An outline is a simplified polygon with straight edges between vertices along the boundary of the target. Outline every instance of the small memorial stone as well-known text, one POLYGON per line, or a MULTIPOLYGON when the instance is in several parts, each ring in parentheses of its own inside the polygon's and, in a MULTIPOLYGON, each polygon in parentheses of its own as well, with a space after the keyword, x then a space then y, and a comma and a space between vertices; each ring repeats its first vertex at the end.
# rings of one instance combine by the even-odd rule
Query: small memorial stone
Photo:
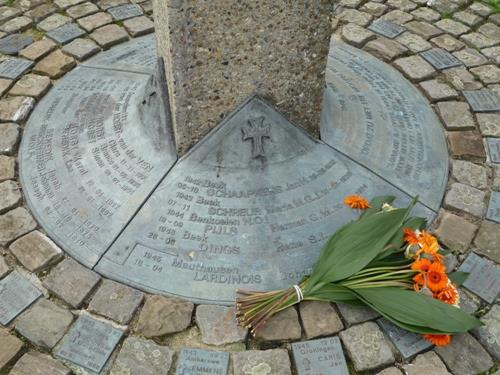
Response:
POLYGON ((459 269, 459 271, 468 272, 469 276, 463 284, 463 286, 490 303, 494 302, 500 290, 500 269, 494 263, 483 258, 472 252, 471 252, 459 269))
POLYGON ((33 39, 31 36, 22 34, 13 34, 0 39, 0 53, 11 55, 17 54, 18 52, 32 43, 33 43, 33 39))
POLYGON ((48 355, 36 352, 30 352, 25 354, 24 354, 14 366, 9 374, 10 375, 70 375, 72 371, 48 355))
POLYGON ((0 281, 0 324, 5 326, 13 319, 33 303, 37 299, 41 296, 41 292, 37 289, 18 272, 14 271, 0 281))
POLYGON ((498 138, 487 138, 487 143, 491 162, 496 163, 500 163, 500 139, 498 138))
POLYGON ((496 94, 492 90, 486 89, 479 90, 467 90, 462 92, 474 112, 491 112, 500 111, 500 100, 496 94))
POLYGON ((20 76, 33 65, 33 62, 26 59, 20 58, 8 58, 0 63, 0 77, 11 79, 16 79, 20 76))
POLYGON ((46 35, 55 41, 60 44, 65 44, 77 38, 86 34, 86 32, 79 27, 73 23, 69 23, 52 30, 46 35))
POLYGON ((234 375, 264 374, 269 375, 292 375, 290 359, 286 349, 263 350, 265 351, 253 350, 238 352, 232 354, 232 360, 234 375))
POLYGON ((393 39, 402 33, 407 29, 402 26, 392 22, 381 19, 378 19, 371 24, 368 28, 370 30, 388 38, 393 39))
POLYGON ((98 373, 103 369, 107 361, 123 334, 122 330, 116 328, 109 324, 86 315, 81 315, 72 327, 60 346, 55 350, 55 355, 87 369, 98 373))
POLYGON ((79 38, 74 40, 70 43, 64 46, 62 50, 65 53, 72 56, 80 61, 84 60, 94 55, 101 50, 96 44, 95 42, 89 39, 79 38))
POLYGON ((199 349, 194 349, 184 348, 180 352, 176 375, 196 375, 211 374, 226 375, 229 367, 229 353, 225 352, 208 351, 199 349))
POLYGON ((433 344, 423 339, 421 335, 410 332, 400 328, 385 318, 380 318, 377 322, 382 329, 390 339, 405 359, 407 359, 428 348, 432 347, 433 344))
POLYGON ((142 9, 139 5, 135 4, 127 4, 108 9, 107 12, 112 16, 115 21, 121 21, 138 16, 142 15, 143 13, 142 9))
POLYGON ((309 341, 293 343, 292 346, 294 360, 298 375, 312 375, 316 374, 341 375, 348 375, 349 373, 340 341, 337 336, 309 341))
POLYGON ((212 345, 222 345, 237 342, 243 342, 247 335, 247 329, 238 324, 234 307, 219 306, 213 305, 199 305, 196 310, 196 321, 201 333, 203 342, 212 345))
POLYGON ((439 48, 435 48, 430 50, 420 53, 421 56, 437 69, 440 70, 456 67, 462 65, 462 62, 454 56, 444 49, 439 48))
POLYGON ((487 212, 486 217, 487 219, 500 223, 500 192, 493 191, 491 194, 487 212))

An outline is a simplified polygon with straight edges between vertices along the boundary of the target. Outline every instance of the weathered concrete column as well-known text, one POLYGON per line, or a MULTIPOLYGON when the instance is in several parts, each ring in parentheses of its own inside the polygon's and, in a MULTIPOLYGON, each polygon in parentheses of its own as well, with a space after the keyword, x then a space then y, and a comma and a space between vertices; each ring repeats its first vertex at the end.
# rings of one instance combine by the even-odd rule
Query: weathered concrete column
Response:
POLYGON ((191 147, 249 95, 256 93, 269 100, 291 120, 302 126, 314 135, 318 135, 327 54, 331 31, 330 20, 333 8, 333 0, 153 0, 158 51, 164 61, 177 148, 180 155, 191 147))

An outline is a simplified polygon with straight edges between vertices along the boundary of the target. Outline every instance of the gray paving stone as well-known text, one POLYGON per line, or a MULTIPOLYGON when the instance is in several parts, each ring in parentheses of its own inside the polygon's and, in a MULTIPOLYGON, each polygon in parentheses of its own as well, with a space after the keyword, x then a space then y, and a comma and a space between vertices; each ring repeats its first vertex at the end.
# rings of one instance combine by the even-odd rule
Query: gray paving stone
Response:
POLYGON ((435 352, 431 351, 426 353, 418 355, 411 363, 403 366, 403 368, 405 371, 406 375, 423 375, 421 374, 430 375, 452 375, 447 370, 445 365, 437 355, 435 352))
POLYGON ((8 365, 12 363, 21 351, 23 347, 23 342, 13 335, 9 334, 8 330, 0 327, 0 348, 3 348, 0 352, 0 371, 6 369, 8 365))
POLYGON ((409 0, 389 0, 385 3, 390 7, 398 9, 404 12, 409 12, 417 8, 417 4, 409 0))
POLYGON ((90 37, 99 44, 102 48, 106 49, 114 45, 122 42, 128 39, 128 35, 126 31, 121 27, 117 25, 113 24, 113 25, 104 26, 96 30, 90 34, 90 37))
POLYGON ((497 85, 499 90, 495 92, 492 88, 496 85, 489 85, 488 88, 479 90, 470 91, 464 90, 462 93, 466 100, 470 105, 473 112, 500 112, 500 85, 497 85))
POLYGON ((25 15, 31 18, 36 24, 44 19, 57 11, 57 7, 50 3, 46 3, 40 5, 25 13, 25 15))
POLYGON ((124 21, 124 20, 143 15, 142 9, 139 5, 135 4, 125 4, 115 7, 109 8, 107 11, 113 18, 116 21, 124 21))
POLYGON ((470 29, 469 27, 459 22, 449 19, 443 19, 435 23, 435 25, 439 28, 441 29, 445 32, 452 35, 453 36, 457 37, 468 32, 470 29))
POLYGON ((22 14, 21 10, 15 7, 7 6, 0 6, 0 22, 3 22, 18 16, 22 14))
POLYGON ((420 86, 428 98, 433 102, 437 101, 454 99, 458 98, 458 92, 453 88, 447 84, 436 79, 425 81, 420 83, 420 86))
POLYGON ((371 25, 367 28, 371 31, 389 39, 393 39, 404 32, 406 28, 400 25, 393 22, 387 21, 382 19, 378 19, 371 23, 371 25))
POLYGON ((492 60, 497 64, 500 64, 500 47, 498 46, 495 47, 485 48, 481 50, 481 53, 485 56, 492 60))
POLYGON ((377 312, 367 307, 361 307, 353 306, 348 304, 340 303, 336 303, 337 306, 342 317, 346 322, 348 326, 359 323, 365 322, 376 318, 380 316, 377 312))
POLYGON ((448 138, 450 146, 450 150, 452 155, 457 158, 463 158, 476 160, 483 161, 486 159, 486 155, 482 139, 479 133, 475 131, 462 131, 460 132, 457 131, 448 133, 448 138))
POLYGON ((0 96, 1 96, 7 92, 7 91, 12 85, 14 81, 10 79, 0 78, 0 96))
POLYGON ((54 0, 54 2, 58 7, 62 9, 66 9, 70 7, 81 3, 86 0, 54 0))
POLYGON ((10 95, 19 96, 28 96, 33 97, 37 99, 41 98, 49 89, 52 85, 49 77, 32 74, 26 74, 21 77, 12 88, 9 92, 10 95))
POLYGON ((473 314, 477 311, 481 304, 481 300, 476 296, 472 293, 471 293, 461 286, 459 289, 458 287, 459 297, 459 307, 465 312, 469 314, 473 314))
POLYGON ((243 342, 247 336, 247 329, 239 325, 236 319, 235 311, 233 307, 229 307, 214 305, 199 305, 196 310, 196 322, 200 330, 202 336, 202 340, 205 344, 214 345, 223 345, 238 342, 243 342))
POLYGON ((21 16, 12 19, 4 23, 0 26, 0 30, 5 32, 8 33, 14 33, 21 32, 27 29, 31 26, 33 22, 32 19, 26 16, 21 16))
POLYGON ((341 0, 339 4, 340 6, 350 8, 358 8, 359 6, 362 2, 362 0, 341 0))
POLYGON ((112 18, 109 14, 102 12, 98 12, 100 13, 93 14, 77 20, 78 24, 84 29, 88 32, 90 32, 100 27, 108 24, 112 22, 112 18))
POLYGON ((136 330, 140 334, 147 338, 158 337, 167 334, 182 331, 188 327, 190 323, 194 305, 190 302, 172 298, 168 298, 158 295, 146 296, 146 301, 140 313, 139 319, 136 330))
POLYGON ((315 301, 304 301, 299 305, 300 315, 306 338, 309 339, 324 336, 330 336, 344 329, 344 326, 337 312, 329 302, 315 301))
POLYGON ((8 244, 14 240, 31 231, 35 229, 37 225, 36 222, 26 209, 19 207, 0 216, 0 246, 4 246, 8 244))
POLYGON ((393 364, 395 362, 395 358, 390 346, 377 324, 373 322, 368 322, 351 327, 339 333, 341 339, 348 354, 354 365, 355 371, 365 371, 381 367, 381 366, 393 364))
POLYGON ((12 34, 7 36, 0 39, 0 53, 10 55, 14 55, 24 48, 33 43, 33 39, 31 36, 22 34, 12 34))
POLYGON ((442 34, 444 35, 441 35, 431 39, 431 41, 439 47, 444 49, 450 52, 456 51, 464 47, 465 45, 464 43, 457 39, 447 34, 442 34))
POLYGON ((470 72, 476 76, 481 81, 485 84, 500 83, 500 68, 497 66, 492 64, 490 65, 484 65, 470 69, 470 72))
POLYGON ((499 44, 500 42, 500 27, 492 23, 485 23, 478 28, 478 32, 484 35, 490 39, 497 42, 494 44, 499 44))
POLYGON ((488 20, 500 26, 500 13, 496 13, 489 16, 488 20))
POLYGON ((32 272, 37 272, 44 269, 58 260, 62 257, 62 251, 56 244, 43 234, 40 232, 35 230, 20 238, 11 244, 9 248, 11 252, 25 268, 32 272))
POLYGON ((359 9, 362 11, 366 13, 368 13, 376 17, 378 17, 382 16, 385 12, 387 8, 388 7, 384 4, 379 3, 371 1, 366 3, 359 9))
POLYGON ((459 36, 461 40, 473 47, 477 49, 479 49, 493 46, 498 43, 498 41, 491 39, 484 35, 480 33, 474 32, 466 34, 459 36))
POLYGON ((56 48, 57 45, 51 40, 47 38, 45 38, 35 42, 21 51, 20 50, 19 56, 35 61, 45 56, 49 53, 56 48))
POLYGON ((89 305, 88 310, 92 311, 116 321, 121 324, 127 324, 132 318, 135 312, 144 298, 144 294, 137 290, 122 284, 109 280, 105 279, 93 297, 89 305))
POLYGON ((11 269, 7 263, 4 256, 0 255, 0 279, 1 279, 7 275, 10 271, 11 269))
POLYGON ((430 22, 434 22, 440 19, 441 17, 439 13, 432 9, 427 7, 420 7, 410 13, 418 20, 419 20, 430 22))
POLYGON ((48 355, 33 351, 25 354, 19 359, 12 369, 9 375, 70 375, 71 373, 70 369, 58 362, 48 355))
POLYGON ((453 18, 458 21, 468 26, 473 27, 479 24, 483 19, 482 17, 470 12, 466 11, 461 11, 453 14, 453 18))
POLYGON ((298 340, 301 336, 301 328, 298 315, 296 309, 292 307, 281 311, 269 319, 260 331, 256 333, 256 338, 267 341, 298 340))
POLYGON ((57 13, 48 17, 42 21, 37 24, 37 28, 42 31, 44 32, 48 32, 57 28, 63 25, 72 21, 72 19, 71 18, 58 13, 57 13))
MULTIPOLYGON (((500 164, 500 140, 496 138, 487 138, 485 139, 489 157, 489 160, 491 163, 500 164)), ((496 215, 496 216, 500 217, 500 214, 496 215)))
POLYGON ((61 339, 72 322, 73 316, 68 310, 58 306, 54 303, 46 299, 42 298, 35 303, 31 308, 18 317, 14 323, 16 331, 29 340, 33 344, 43 349, 52 349, 61 339))
POLYGON ((395 41, 385 38, 379 37, 374 40, 367 43, 363 49, 371 54, 376 57, 385 61, 391 61, 400 56, 406 53, 409 50, 401 44, 395 41))
POLYGON ((0 215, 6 212, 14 207, 19 203, 21 199, 21 195, 19 187, 16 181, 8 180, 0 183, 0 215))
POLYGON ((450 69, 447 69, 443 72, 447 82, 449 82, 455 89, 460 90, 475 90, 479 89, 483 87, 481 83, 477 81, 473 75, 465 68, 454 68, 450 69))
POLYGON ((165 346, 158 345, 154 341, 144 339, 137 337, 128 337, 123 344, 111 370, 110 375, 138 374, 167 374, 172 366, 174 351, 165 346))
POLYGON ((477 374, 488 370, 493 366, 493 362, 491 358, 484 348, 469 333, 454 335, 451 344, 443 347, 438 347, 434 349, 454 375, 464 375, 477 374))
POLYGON ((488 16, 494 12, 493 8, 481 2, 474 2, 469 6, 468 10, 473 12, 483 17, 487 17, 488 16))
POLYGON ((412 80, 416 81, 420 81, 429 78, 436 72, 434 68, 422 58, 419 56, 411 56, 398 59, 394 61, 394 65, 401 70, 406 77, 412 80))
POLYGON ((461 183, 452 183, 450 189, 447 193, 445 199, 445 206, 458 210, 467 212, 477 217, 482 217, 485 209, 485 193, 482 191, 461 183))
POLYGON ((74 23, 67 23, 47 33, 47 37, 51 38, 59 44, 64 44, 68 43, 77 38, 84 36, 86 32, 74 23))
POLYGON ((15 177, 15 167, 16 161, 15 157, 11 157, 2 155, 0 155, 0 182, 9 179, 14 179, 15 177))
POLYGON ((136 37, 143 35, 148 34, 154 31, 154 24, 148 17, 144 16, 139 16, 141 17, 137 17, 130 19, 126 20, 123 24, 125 28, 131 36, 136 37))
POLYGON ((94 288, 100 280, 100 276, 94 272, 82 266, 72 259, 68 258, 58 264, 51 272, 44 281, 43 285, 53 293, 73 307, 76 308, 80 307, 84 300, 94 288))
POLYGON ((487 220, 482 221, 476 237, 474 243, 477 247, 476 252, 484 255, 498 263, 500 263, 500 224, 495 223, 487 220))
POLYGON ((500 305, 494 304, 488 313, 483 316, 480 320, 484 323, 484 326, 479 327, 473 330, 472 333, 496 361, 500 360, 500 305))
POLYGON ((9 58, 0 62, 0 77, 16 80, 19 77, 33 65, 31 61, 21 58, 9 58))
POLYGON ((433 46, 429 42, 420 36, 409 32, 406 32, 396 38, 397 41, 411 50, 412 52, 417 53, 430 49, 433 46))
POLYGON ((80 61, 86 60, 88 58, 94 55, 101 50, 99 46, 89 39, 78 38, 63 47, 62 50, 65 53, 75 58, 80 61))
POLYGON ((486 189, 488 185, 488 176, 487 169, 483 166, 472 163, 468 161, 460 160, 452 160, 452 175, 457 181, 471 186, 482 190, 486 189))
POLYGON ((375 375, 402 375, 402 373, 398 368, 394 367, 390 367, 385 369, 380 372, 379 372, 375 375))
POLYGON ((75 19, 87 16, 98 12, 100 10, 99 9, 96 5, 92 3, 87 1, 87 2, 77 5, 71 7, 66 10, 66 13, 70 16, 75 19))
POLYGON ((21 122, 25 120, 31 112, 33 108, 35 103, 34 99, 30 97, 20 96, 16 96, 14 97, 10 97, 0 100, 0 121, 13 122, 21 122))
POLYGON ((65 54, 58 49, 53 52, 38 62, 33 69, 33 72, 38 74, 45 75, 49 76, 50 78, 55 79, 60 77, 70 70, 76 65, 75 60, 71 57, 65 54))
POLYGON ((388 21, 394 22, 394 23, 402 25, 410 21, 414 18, 411 14, 398 10, 394 10, 385 14, 381 17, 379 18, 388 21))
POLYGON ((439 12, 444 15, 452 13, 456 11, 460 8, 460 2, 456 1, 444 0, 436 0, 429 5, 439 12))
POLYGON ((4 154, 9 155, 16 151, 17 146, 19 138, 19 126, 14 123, 0 123, 0 154, 4 154))
POLYGON ((441 102, 437 103, 437 109, 446 129, 449 130, 471 130, 475 128, 474 120, 472 114, 469 109, 469 105, 465 102, 451 101, 449 102, 441 102))
POLYGON ((264 374, 281 375, 292 375, 290 359, 287 350, 283 349, 274 349, 262 351, 254 350, 232 353, 232 360, 234 375, 264 374))
POLYGON ((31 305, 41 296, 41 292, 28 280, 17 271, 12 271, 7 276, 0 280, 0 301, 2 302, 0 306, 0 325, 6 326, 8 324, 15 318, 31 305))
POLYGON ((460 66, 462 65, 462 62, 455 56, 451 54, 447 51, 443 49, 437 48, 430 49, 419 54, 435 68, 439 70, 447 69, 460 66))
POLYGON ((362 27, 366 27, 372 21, 373 17, 371 14, 366 13, 353 9, 344 9, 339 15, 338 13, 338 18, 341 20, 346 22, 350 22, 358 25, 362 27))
POLYGON ((436 27, 429 23, 421 21, 410 21, 410 22, 403 24, 409 31, 421 36, 425 39, 429 39, 437 36, 442 34, 443 32, 442 30, 436 27))
POLYGON ((128 0, 98 0, 97 3, 97 4, 101 9, 105 10, 109 9, 109 8, 128 3, 128 0))
POLYGON ((342 38, 349 43, 357 47, 362 47, 366 42, 375 37, 372 32, 362 27, 352 23, 342 26, 342 38))

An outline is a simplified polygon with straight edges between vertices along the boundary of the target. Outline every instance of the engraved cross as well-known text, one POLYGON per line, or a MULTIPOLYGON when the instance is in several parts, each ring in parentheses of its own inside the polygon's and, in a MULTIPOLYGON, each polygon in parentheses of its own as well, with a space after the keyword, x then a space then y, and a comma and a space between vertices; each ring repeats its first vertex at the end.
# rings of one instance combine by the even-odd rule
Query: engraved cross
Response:
POLYGON ((270 125, 264 122, 265 117, 260 117, 253 119, 249 119, 247 124, 242 127, 243 137, 243 141, 250 139, 252 140, 252 158, 256 158, 260 156, 264 157, 265 153, 263 145, 264 141, 264 138, 270 138, 270 125))

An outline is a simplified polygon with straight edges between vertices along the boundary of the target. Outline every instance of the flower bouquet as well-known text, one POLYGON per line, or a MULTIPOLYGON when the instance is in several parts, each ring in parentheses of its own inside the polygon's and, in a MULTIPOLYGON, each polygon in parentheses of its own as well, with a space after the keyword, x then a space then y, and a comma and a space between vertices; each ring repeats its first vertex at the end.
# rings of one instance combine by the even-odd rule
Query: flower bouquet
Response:
POLYGON ((327 241, 311 274, 301 280, 299 284, 281 290, 265 292, 238 290, 239 296, 236 301, 236 311, 240 324, 249 328, 254 336, 263 327, 268 319, 278 312, 304 300, 313 300, 348 303, 354 305, 370 307, 398 326, 408 331, 423 334, 425 339, 439 346, 448 345, 453 334, 467 331, 482 324, 478 319, 462 311, 458 306, 459 299, 457 288, 466 278, 468 274, 459 272, 447 274, 442 260, 447 251, 441 248, 436 238, 424 230, 427 221, 423 218, 409 216, 416 202, 415 198, 407 208, 395 208, 391 206, 395 198, 391 196, 376 197, 370 203, 361 196, 347 196, 344 201, 349 206, 362 212, 358 219, 344 225, 327 241))

